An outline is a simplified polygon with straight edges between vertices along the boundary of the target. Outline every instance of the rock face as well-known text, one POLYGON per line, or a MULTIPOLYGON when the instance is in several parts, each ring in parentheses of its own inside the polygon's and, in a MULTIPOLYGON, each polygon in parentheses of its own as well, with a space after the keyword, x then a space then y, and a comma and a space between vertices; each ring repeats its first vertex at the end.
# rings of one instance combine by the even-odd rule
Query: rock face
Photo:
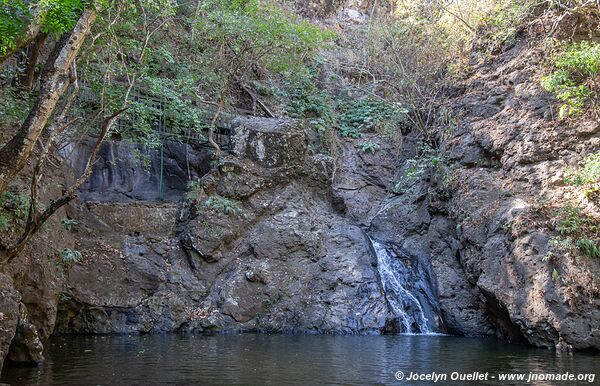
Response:
POLYGON ((372 134, 366 134, 366 140, 379 143, 381 150, 373 154, 357 151, 351 139, 341 143, 343 162, 338 169, 336 179, 333 184, 334 194, 343 204, 347 216, 367 227, 368 233, 375 239, 386 244, 389 252, 412 269, 410 287, 416 288, 416 296, 430 317, 433 330, 472 336, 494 335, 495 329, 488 319, 483 297, 477 288, 467 281, 457 254, 461 246, 457 238, 454 222, 443 209, 433 203, 430 196, 431 174, 425 170, 418 178, 403 181, 401 177, 411 165, 410 161, 416 157, 422 139, 416 132, 405 136, 401 146, 372 134))
MULTIPOLYGON (((491 60, 474 67, 474 74, 458 87, 450 103, 454 110, 457 129, 443 144, 447 166, 441 171, 427 163, 427 155, 418 155, 415 144, 406 138, 394 191, 369 222, 369 234, 395 247, 401 255, 431 261, 439 298, 439 306, 447 331, 467 335, 494 335, 512 341, 529 343, 536 346, 582 349, 600 349, 600 260, 576 258, 572 255, 546 258, 551 248, 550 239, 556 235, 539 202, 551 202, 558 206, 583 199, 561 183, 566 166, 576 167, 582 157, 600 148, 600 127, 583 118, 576 125, 557 120, 552 110, 557 103, 539 87, 541 62, 545 53, 526 36, 491 60), (560 276, 553 279, 553 270, 560 276)), ((599 208, 589 200, 583 203, 599 219, 599 208)), ((364 184, 355 184, 365 191, 364 184)), ((358 209, 365 205, 353 204, 358 209)), ((352 201, 346 207, 353 208, 352 201)))
POLYGON ((5 358, 17 363, 40 363, 44 361, 43 352, 43 347, 37 327, 30 322, 28 314, 27 308, 23 302, 23 298, 20 292, 15 289, 14 284, 11 278, 4 274, 0 274, 0 372, 2 368, 5 358))
MULTIPOLYGON (((11 262, 1 266, 0 283, 0 318, 0 362, 10 359, 11 362, 31 364, 40 363, 43 359, 43 343, 53 334, 59 296, 63 290, 64 274, 59 252, 65 248, 74 248, 74 238, 61 224, 61 220, 67 217, 65 210, 61 209, 47 222, 45 226, 25 248, 21 254, 11 262)), ((43 184, 39 192, 40 202, 46 202, 63 192, 65 179, 70 177, 70 170, 49 168, 47 180, 51 183, 43 184)), ((3 242, 14 240, 19 234, 15 226, 0 233, 3 242)))
MULTIPOLYGON (((363 140, 379 144, 379 152, 359 152, 353 139, 338 139, 338 159, 310 152, 306 133, 292 120, 241 118, 234 122, 233 152, 211 169, 207 151, 167 142, 163 150, 164 202, 157 202, 161 153, 153 150, 146 168, 140 166, 131 147, 117 142, 105 144, 91 180, 81 191, 81 200, 58 214, 26 249, 23 260, 4 268, 0 278, 0 361, 40 362, 44 342, 52 333, 124 333, 182 331, 248 331, 342 333, 378 333, 414 329, 422 312, 428 330, 475 336, 493 336, 543 347, 600 349, 600 260, 548 255, 554 227, 542 208, 544 202, 563 203, 577 199, 598 215, 598 206, 562 184, 563 172, 600 148, 600 125, 591 118, 572 124, 554 118, 555 101, 539 88, 541 61, 545 54, 532 37, 525 37, 484 63, 473 64, 472 75, 455 87, 448 103, 454 111, 455 130, 442 141, 443 159, 431 162, 421 148, 424 140, 415 130, 396 143, 377 133, 365 133, 363 140), (395 283, 417 300, 403 303, 410 314, 406 319, 394 309, 394 289, 382 277, 382 257, 398 276, 395 283), (70 265, 59 259, 62 247, 82 251, 82 260, 70 265), (72 232, 62 228, 60 218, 78 219, 72 232), (189 180, 196 182, 186 194, 189 180)), ((80 171, 86 144, 76 150, 72 168, 80 171)), ((58 183, 41 192, 54 198, 62 189, 58 183)))
POLYGON ((1 371, 4 360, 8 353, 10 345, 15 335, 19 319, 21 315, 21 309, 20 305, 21 297, 20 293, 14 289, 12 279, 4 274, 0 274, 0 371, 1 371))
MULTIPOLYGON (((195 148, 191 145, 172 141, 163 141, 163 149, 147 149, 121 141, 107 141, 102 144, 97 161, 94 165, 91 176, 81 189, 80 198, 85 201, 120 202, 147 201, 154 201, 161 198, 160 185, 162 163, 162 176, 163 184, 162 199, 169 201, 178 201, 186 189, 187 181, 196 180, 209 170, 210 153, 205 149, 195 148)), ((73 168, 78 176, 83 170, 93 143, 83 142, 76 147, 74 153, 70 159, 73 168)))
POLYGON ((384 297, 376 266, 377 260, 367 236, 361 228, 348 221, 336 206, 330 186, 334 168, 333 158, 308 154, 306 133, 294 121, 250 118, 235 121, 234 154, 223 158, 217 167, 200 180, 200 189, 180 208, 170 205, 145 204, 147 211, 136 205, 87 203, 88 228, 95 231, 78 235, 85 260, 70 270, 57 322, 58 332, 150 332, 179 330, 210 331, 221 330, 286 332, 307 331, 326 333, 380 333, 395 319, 384 297), (95 224, 103 224, 105 230, 98 232, 95 224))
MULTIPOLYGON (((566 346, 578 349, 600 348, 600 260, 558 255, 556 259, 543 259, 548 255, 552 233, 540 208, 540 202, 552 202, 559 206, 578 199, 569 187, 562 185, 562 177, 567 165, 576 166, 583 156, 600 148, 600 125, 591 130, 585 120, 575 124, 557 120, 553 111, 556 104, 539 86, 541 63, 546 53, 529 39, 522 39, 498 55, 492 62, 475 67, 475 73, 459 90, 453 102, 459 124, 455 136, 445 145, 456 167, 451 179, 452 195, 448 207, 451 215, 457 221, 458 257, 468 282, 484 296, 487 313, 501 335, 516 340, 524 340, 536 346, 566 346), (559 273, 559 279, 552 280, 553 269, 559 273)), ((589 207, 600 218, 599 208, 589 207)), ((437 276, 441 283, 444 276, 437 276)))

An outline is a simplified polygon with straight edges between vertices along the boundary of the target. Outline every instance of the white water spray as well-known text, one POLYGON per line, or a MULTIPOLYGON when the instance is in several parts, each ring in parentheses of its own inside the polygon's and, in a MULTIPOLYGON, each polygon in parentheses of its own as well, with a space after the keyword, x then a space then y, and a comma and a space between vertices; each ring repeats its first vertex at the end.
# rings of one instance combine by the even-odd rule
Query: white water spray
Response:
POLYGON ((412 333, 431 334, 432 332, 422 306, 416 297, 408 290, 404 286, 400 277, 402 273, 398 269, 394 267, 393 260, 395 259, 382 244, 374 240, 370 240, 377 255, 379 273, 387 301, 395 315, 398 317, 404 328, 405 333, 412 333))

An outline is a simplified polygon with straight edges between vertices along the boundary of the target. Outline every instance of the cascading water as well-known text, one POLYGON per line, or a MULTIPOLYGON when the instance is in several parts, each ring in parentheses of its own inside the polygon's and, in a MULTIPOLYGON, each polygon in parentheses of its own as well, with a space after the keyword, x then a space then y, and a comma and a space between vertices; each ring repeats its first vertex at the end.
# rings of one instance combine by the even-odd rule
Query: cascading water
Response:
POLYGON ((392 312, 399 322, 399 326, 403 333, 433 334, 438 320, 436 313, 437 302, 429 285, 429 280, 423 276, 419 270, 405 264, 388 250, 385 245, 375 240, 371 239, 372 246, 377 256, 378 270, 382 286, 385 293, 386 300, 392 312))

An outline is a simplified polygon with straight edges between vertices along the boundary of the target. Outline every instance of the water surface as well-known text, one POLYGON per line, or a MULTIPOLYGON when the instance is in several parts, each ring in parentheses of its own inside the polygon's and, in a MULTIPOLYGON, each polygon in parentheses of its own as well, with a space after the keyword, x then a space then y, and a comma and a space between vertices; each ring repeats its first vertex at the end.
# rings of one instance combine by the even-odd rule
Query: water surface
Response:
MULTIPOLYGON (((411 372, 428 373, 445 373, 460 372, 519 373, 570 372, 574 374, 600 372, 600 355, 578 353, 572 354, 507 344, 487 339, 475 339, 446 336, 399 335, 395 336, 345 336, 236 334, 224 335, 83 336, 54 338, 48 346, 47 363, 39 368, 6 367, 0 381, 14 385, 85 385, 136 384, 269 385, 431 385, 432 381, 408 382, 395 380, 395 373, 402 370, 407 377, 411 372)), ((496 381, 480 382, 448 381, 436 384, 473 385, 517 385, 525 382, 502 382, 496 381)), ((554 385, 558 382, 538 382, 534 385, 554 385)), ((588 382, 570 382, 565 384, 591 384, 588 382)), ((594 384, 599 384, 600 380, 596 378, 594 384)))

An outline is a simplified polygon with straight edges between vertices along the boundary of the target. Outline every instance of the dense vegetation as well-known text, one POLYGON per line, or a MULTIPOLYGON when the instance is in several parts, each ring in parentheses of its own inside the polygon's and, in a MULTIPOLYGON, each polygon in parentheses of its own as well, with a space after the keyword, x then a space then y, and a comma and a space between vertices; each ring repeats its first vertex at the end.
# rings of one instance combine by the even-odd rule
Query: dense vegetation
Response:
MULTIPOLYGON (((12 258, 52 214, 71 199, 87 177, 101 142, 107 137, 136 142, 149 148, 160 146, 159 126, 175 132, 183 128, 205 134, 215 149, 215 159, 220 157, 220 148, 211 136, 219 116, 242 108, 263 116, 289 116, 307 121, 307 128, 318 140, 320 152, 335 154, 335 136, 354 138, 360 152, 374 154, 380 150, 379 144, 363 139, 364 133, 376 131, 399 144, 406 129, 420 131, 423 144, 419 153, 396 183, 396 194, 410 189, 410 181, 431 169, 446 184, 450 171, 439 144, 452 130, 452 114, 442 105, 444 90, 467 72, 470 59, 486 60, 502 47, 513 44, 520 30, 538 16, 558 18, 587 9, 589 2, 554 0, 544 2, 500 0, 388 2, 362 26, 338 30, 300 18, 289 3, 272 0, 210 0, 198 1, 154 0, 67 0, 3 1, 0 10, 0 57, 3 62, 0 97, 0 120, 4 146, 0 148, 0 192, 3 208, 0 214, 0 229, 14 228, 22 235, 2 248, 12 258), (94 146, 86 171, 59 198, 38 204, 38 190, 49 157, 59 155, 64 144, 92 139, 94 146), (471 51, 471 41, 477 37, 482 48, 471 51), (62 49, 74 53, 66 57, 59 55, 62 49), (26 183, 19 178, 25 174, 31 178, 26 183)), ((541 86, 559 100, 558 115, 564 119, 595 112, 600 64, 600 45, 595 41, 566 39, 552 42, 553 53, 541 86)), ((588 195, 597 194, 597 155, 589 155, 584 164, 565 178, 567 182, 585 190, 588 195)), ((207 208, 238 214, 236 205, 216 196, 206 203, 207 208)), ((590 247, 580 243, 580 251, 590 251, 590 247)))

